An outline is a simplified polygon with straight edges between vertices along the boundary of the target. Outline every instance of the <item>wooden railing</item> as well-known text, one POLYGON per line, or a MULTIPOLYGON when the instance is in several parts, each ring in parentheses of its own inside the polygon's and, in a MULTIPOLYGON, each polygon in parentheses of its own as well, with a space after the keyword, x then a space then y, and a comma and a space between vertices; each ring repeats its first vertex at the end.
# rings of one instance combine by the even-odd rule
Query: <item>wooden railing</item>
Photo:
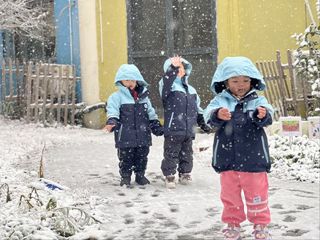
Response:
POLYGON ((304 117, 308 117, 308 110, 314 99, 309 96, 306 91, 307 87, 305 81, 298 81, 296 78, 293 62, 292 50, 287 50, 287 63, 283 63, 281 56, 280 51, 276 51, 276 60, 265 60, 256 62, 256 66, 262 74, 266 82, 267 88, 264 93, 269 102, 274 106, 275 110, 275 118, 277 119, 281 116, 297 116, 301 115, 304 117))
POLYGON ((41 120, 43 122, 47 121, 51 122, 55 121, 64 123, 65 124, 74 124, 74 118, 76 107, 76 97, 75 88, 76 84, 75 67, 70 65, 44 64, 38 64, 29 63, 27 69, 26 95, 27 107, 27 111, 26 118, 27 122, 32 121, 37 122, 41 120))
POLYGON ((5 115, 9 112, 15 112, 18 108, 21 110, 20 117, 25 117, 27 122, 41 122, 46 123, 61 122, 65 124, 75 124, 76 98, 76 82, 75 67, 70 65, 65 65, 29 62, 20 64, 17 60, 14 62, 10 59, 2 62, 1 69, 0 93, 1 113, 5 115), (8 112, 7 105, 12 108, 8 112))

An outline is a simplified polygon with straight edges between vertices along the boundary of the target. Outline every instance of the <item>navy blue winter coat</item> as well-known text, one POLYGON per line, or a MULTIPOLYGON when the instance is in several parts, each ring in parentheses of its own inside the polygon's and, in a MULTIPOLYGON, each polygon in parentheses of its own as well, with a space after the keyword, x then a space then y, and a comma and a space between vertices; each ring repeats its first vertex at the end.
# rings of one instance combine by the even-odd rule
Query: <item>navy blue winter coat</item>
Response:
POLYGON ((231 57, 224 60, 218 67, 214 75, 211 86, 212 91, 218 95, 212 100, 204 111, 205 122, 210 125, 218 128, 216 132, 213 147, 212 167, 218 172, 232 170, 246 172, 269 172, 271 165, 266 134, 263 128, 272 123, 273 108, 267 101, 265 97, 257 95, 256 90, 261 90, 265 88, 265 84, 261 75, 251 61, 243 57, 231 57), (241 75, 250 77, 253 83, 251 91, 246 94, 242 99, 238 99, 231 94, 225 87, 224 81, 232 77, 241 75), (222 107, 226 108, 231 112, 232 116, 231 120, 227 121, 221 120, 217 118, 217 111, 222 107), (257 118, 257 106, 265 107, 267 111, 266 117, 262 119, 257 118))
POLYGON ((108 98, 107 105, 107 117, 108 119, 107 124, 115 124, 114 132, 115 134, 115 142, 116 148, 148 146, 152 145, 151 138, 151 134, 152 122, 156 120, 158 123, 158 117, 155 112, 148 97, 149 93, 146 87, 147 85, 140 72, 136 66, 132 64, 123 64, 117 72, 115 79, 115 84, 118 88, 118 91, 114 93, 108 98), (136 80, 139 86, 138 88, 138 99, 135 101, 128 88, 121 84, 121 80, 136 80))
POLYGON ((195 127, 197 124, 197 118, 198 114, 202 114, 203 110, 200 106, 200 99, 196 91, 192 86, 188 84, 188 78, 190 74, 192 69, 192 65, 186 60, 182 59, 186 71, 186 75, 182 78, 177 76, 179 68, 171 65, 171 60, 167 59, 164 64, 164 68, 165 74, 159 83, 159 89, 163 104, 164 112, 164 136, 180 135, 193 138, 195 137, 195 127))

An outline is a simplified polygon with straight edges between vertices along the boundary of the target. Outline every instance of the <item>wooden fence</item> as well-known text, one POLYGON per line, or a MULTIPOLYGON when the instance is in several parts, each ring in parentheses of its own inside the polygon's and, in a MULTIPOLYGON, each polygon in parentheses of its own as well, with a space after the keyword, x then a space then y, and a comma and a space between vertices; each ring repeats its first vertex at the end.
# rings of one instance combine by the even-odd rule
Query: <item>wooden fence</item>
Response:
POLYGON ((29 62, 28 64, 24 63, 21 64, 17 61, 13 62, 10 58, 6 61, 3 61, 1 66, 0 97, 1 114, 7 115, 8 111, 7 106, 11 106, 12 110, 16 111, 17 108, 21 109, 20 117, 25 117, 27 122, 41 122, 46 123, 61 122, 65 124, 75 124, 76 99, 76 95, 75 91, 76 83, 75 67, 70 65, 65 65, 29 62))
POLYGON ((305 81, 296 78, 295 68, 293 64, 293 58, 292 51, 288 49, 287 54, 287 63, 283 63, 280 51, 276 51, 276 60, 268 60, 260 61, 256 62, 256 66, 262 74, 266 82, 267 88, 264 93, 269 102, 274 106, 275 110, 275 117, 276 121, 280 116, 296 116, 301 115, 304 117, 308 117, 308 110, 313 102, 314 100, 307 91, 308 87, 305 81))
POLYGON ((46 64, 38 64, 29 63, 27 69, 26 95, 27 109, 26 118, 27 122, 32 121, 38 122, 39 121, 46 122, 44 121, 53 122, 63 122, 66 126, 68 123, 73 125, 75 121, 74 117, 76 108, 76 99, 75 90, 76 82, 75 67, 68 65, 46 64))
POLYGON ((1 64, 0 87, 0 113, 8 116, 13 118, 17 118, 22 115, 25 108, 23 99, 25 92, 25 77, 26 67, 25 63, 17 60, 13 61, 12 59, 7 59, 7 61, 3 60, 1 64))

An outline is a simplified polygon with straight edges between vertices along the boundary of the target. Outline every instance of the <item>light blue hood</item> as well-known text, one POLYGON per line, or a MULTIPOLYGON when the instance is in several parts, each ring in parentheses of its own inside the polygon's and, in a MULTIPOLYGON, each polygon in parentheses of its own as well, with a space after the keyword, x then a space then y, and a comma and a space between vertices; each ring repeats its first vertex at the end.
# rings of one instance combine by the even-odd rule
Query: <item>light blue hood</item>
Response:
POLYGON ((121 85, 120 81, 125 80, 136 80, 139 84, 141 86, 148 86, 148 84, 144 79, 139 70, 134 64, 122 64, 119 68, 116 74, 115 79, 115 85, 120 86, 121 85))
POLYGON ((247 76, 257 82, 253 86, 253 88, 260 91, 264 90, 266 86, 262 76, 256 67, 251 61, 250 59, 240 56, 235 57, 226 57, 218 66, 214 74, 210 88, 215 93, 219 93, 226 88, 223 82, 232 77, 239 76, 247 76))

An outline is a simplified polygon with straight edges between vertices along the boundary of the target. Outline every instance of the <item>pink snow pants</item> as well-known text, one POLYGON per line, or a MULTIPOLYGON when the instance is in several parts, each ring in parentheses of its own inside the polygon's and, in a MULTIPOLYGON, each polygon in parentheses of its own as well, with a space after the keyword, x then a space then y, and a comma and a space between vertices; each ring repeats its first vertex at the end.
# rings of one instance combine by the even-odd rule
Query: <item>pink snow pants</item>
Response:
POLYGON ((243 191, 245 198, 247 209, 247 216, 248 220, 256 225, 258 224, 265 225, 270 224, 270 211, 268 205, 268 178, 266 172, 253 173, 249 172, 228 171, 220 173, 221 193, 220 197, 224 206, 222 217, 222 222, 238 226, 242 222, 246 220, 246 216, 244 210, 244 205, 242 199, 241 192, 243 191))

